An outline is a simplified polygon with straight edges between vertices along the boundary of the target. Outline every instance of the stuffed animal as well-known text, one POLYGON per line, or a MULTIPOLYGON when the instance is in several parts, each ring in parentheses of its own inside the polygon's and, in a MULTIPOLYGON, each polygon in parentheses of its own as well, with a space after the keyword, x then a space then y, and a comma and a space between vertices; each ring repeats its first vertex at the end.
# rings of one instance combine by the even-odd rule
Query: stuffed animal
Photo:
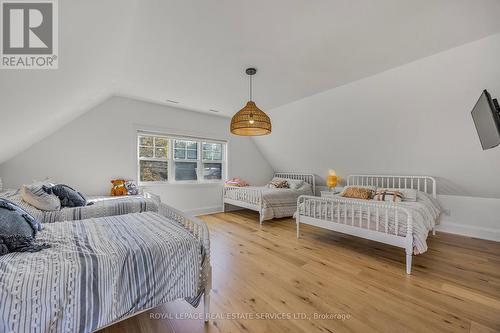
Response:
POLYGON ((138 195, 139 193, 139 191, 136 185, 133 181, 126 181, 125 186, 128 192, 128 195, 138 195))
POLYGON ((111 180, 111 182, 113 186, 111 190, 111 196, 123 196, 128 194, 128 191, 126 187, 125 186, 126 181, 122 179, 117 179, 115 180, 111 180))

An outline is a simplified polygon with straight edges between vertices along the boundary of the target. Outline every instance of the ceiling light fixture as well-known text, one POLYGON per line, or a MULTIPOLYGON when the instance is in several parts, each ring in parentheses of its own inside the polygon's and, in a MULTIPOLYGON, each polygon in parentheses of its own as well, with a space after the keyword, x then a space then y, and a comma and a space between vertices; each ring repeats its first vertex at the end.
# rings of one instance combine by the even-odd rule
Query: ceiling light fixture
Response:
POLYGON ((177 104, 180 102, 178 101, 167 99, 166 102, 177 104))
POLYGON ((258 136, 270 134, 272 130, 271 121, 268 115, 258 108, 252 99, 252 76, 256 74, 257 70, 254 68, 247 68, 245 72, 249 77, 249 92, 250 90, 249 100, 243 109, 239 111, 232 117, 230 129, 232 134, 243 136, 258 136))
POLYGON ((220 111, 213 109, 208 110, 211 112, 217 113, 220 111))

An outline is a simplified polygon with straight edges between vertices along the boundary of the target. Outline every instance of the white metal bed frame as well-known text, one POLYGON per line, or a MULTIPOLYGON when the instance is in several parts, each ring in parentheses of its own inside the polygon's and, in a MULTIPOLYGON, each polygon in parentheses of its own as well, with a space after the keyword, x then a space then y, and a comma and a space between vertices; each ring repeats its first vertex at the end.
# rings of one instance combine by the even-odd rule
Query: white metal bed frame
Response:
MULTIPOLYGON (((262 193, 261 189, 256 188, 238 187, 224 187, 223 194, 223 211, 226 210, 225 206, 227 204, 252 210, 259 212, 259 223, 263 224, 263 206, 262 193), (233 193, 230 198, 229 193, 233 193), (235 198, 235 194, 237 199, 232 199, 231 197, 235 198)), ((312 174, 293 172, 276 172, 273 177, 285 178, 297 180, 302 180, 307 183, 311 184, 313 193, 315 196, 315 176, 312 174)))
MULTIPOLYGON (((312 204, 313 209, 298 209, 296 216, 297 239, 300 237, 300 224, 303 223, 391 245, 405 249, 406 255, 406 273, 411 275, 411 270, 413 250, 413 217, 411 211, 394 203, 374 201, 364 201, 340 197, 327 197, 299 196, 297 206, 308 202, 310 208, 312 204), (394 215, 395 231, 401 223, 406 220, 406 234, 403 238, 396 232, 391 232, 388 228, 389 222, 389 215, 394 215), (331 213, 336 207, 336 214, 327 215, 327 205, 331 205, 331 213), (386 227, 378 227, 381 220, 386 227), (375 230, 369 228, 375 223, 375 230), (352 215, 347 218, 349 211, 352 215), (355 218, 355 211, 359 216, 355 218), (320 208, 318 213, 316 206, 320 208), (340 212, 344 212, 342 218, 340 212)), ((364 175, 350 175, 347 179, 347 185, 374 186, 388 188, 415 189, 430 194, 436 199, 436 181, 433 177, 425 176, 364 175)), ((436 229, 432 229, 433 235, 436 229)))

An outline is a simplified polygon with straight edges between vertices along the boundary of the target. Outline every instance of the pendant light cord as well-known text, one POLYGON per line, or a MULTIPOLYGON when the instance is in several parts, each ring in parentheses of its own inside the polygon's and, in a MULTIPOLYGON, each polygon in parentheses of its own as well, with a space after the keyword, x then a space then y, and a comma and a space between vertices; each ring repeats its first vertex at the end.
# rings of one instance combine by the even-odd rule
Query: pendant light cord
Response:
POLYGON ((249 88, 250 92, 250 101, 252 101, 252 75, 249 75, 250 79, 250 90, 249 88))

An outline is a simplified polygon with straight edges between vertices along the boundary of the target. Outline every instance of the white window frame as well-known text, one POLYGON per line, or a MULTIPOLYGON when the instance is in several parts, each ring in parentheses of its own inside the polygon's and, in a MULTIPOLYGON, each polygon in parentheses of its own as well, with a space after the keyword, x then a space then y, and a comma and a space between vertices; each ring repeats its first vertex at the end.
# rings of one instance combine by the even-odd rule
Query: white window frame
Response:
POLYGON ((139 186, 170 184, 213 184, 222 183, 227 179, 228 171, 228 164, 227 160, 228 150, 228 143, 224 140, 187 136, 172 135, 143 131, 138 131, 136 135, 137 182, 139 186), (167 158, 156 158, 140 157, 139 150, 140 146, 139 139, 142 136, 160 137, 168 140, 168 147, 167 158), (166 161, 168 164, 168 181, 141 181, 140 166, 140 160, 155 161, 166 161), (174 159, 174 140, 180 140, 193 141, 197 142, 197 160, 183 159, 174 159), (175 162, 186 162, 197 163, 196 173, 197 175, 197 180, 175 180, 175 162), (202 160, 203 143, 213 143, 222 144, 222 160, 202 160), (204 179, 203 170, 204 163, 222 163, 222 170, 221 179, 204 179))

